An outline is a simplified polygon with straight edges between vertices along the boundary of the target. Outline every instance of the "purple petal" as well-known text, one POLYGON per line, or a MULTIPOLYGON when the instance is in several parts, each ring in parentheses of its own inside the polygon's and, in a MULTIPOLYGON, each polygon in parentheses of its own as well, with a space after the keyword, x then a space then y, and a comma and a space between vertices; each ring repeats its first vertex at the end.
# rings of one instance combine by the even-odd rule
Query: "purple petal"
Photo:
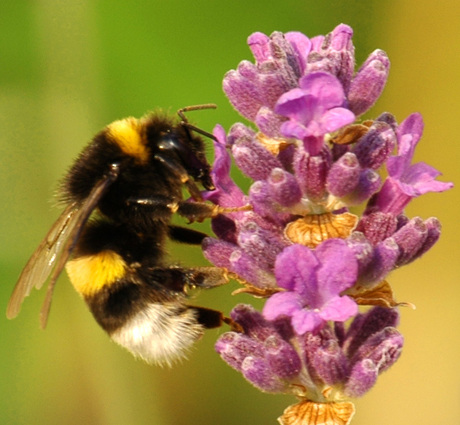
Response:
POLYGON ((409 167, 413 157, 415 148, 422 135, 424 126, 422 117, 419 113, 414 113, 401 123, 397 129, 398 143, 398 156, 390 157, 387 162, 387 169, 390 177, 401 178, 409 167))
POLYGON ((240 206, 245 205, 244 195, 240 188, 233 181, 230 176, 231 159, 226 148, 226 138, 225 131, 222 126, 216 125, 213 133, 217 140, 214 142, 215 156, 214 165, 211 174, 216 190, 203 193, 203 199, 211 201, 222 206, 240 206))
POLYGON ((302 300, 299 295, 293 292, 280 292, 271 296, 266 302, 263 309, 263 316, 268 320, 273 320, 281 316, 291 316, 297 311, 302 309, 303 305, 302 300))
POLYGON ((338 297, 331 298, 321 309, 319 315, 323 320, 327 321, 329 320, 341 322, 345 321, 354 316, 358 313, 358 306, 354 300, 347 296, 338 297))
POLYGON ((287 121, 282 124, 280 130, 282 135, 289 138, 293 137, 294 138, 301 140, 307 138, 310 133, 304 126, 300 124, 296 121, 287 121))
POLYGON ((443 174, 437 170, 424 162, 420 162, 413 165, 408 169, 404 175, 404 183, 413 186, 413 196, 418 196, 430 192, 441 192, 449 189, 453 187, 453 184, 449 182, 440 182, 435 180, 435 178, 443 174))
POLYGON ((314 72, 303 77, 299 82, 299 84, 302 90, 321 100, 321 104, 322 108, 327 109, 338 106, 340 106, 344 103, 345 97, 342 85, 338 79, 329 73, 321 72, 314 72))
POLYGON ((295 88, 282 95, 278 100, 275 109, 276 113, 296 120, 302 123, 307 122, 312 119, 312 114, 313 112, 310 104, 312 97, 308 95, 305 91, 299 88, 295 88))
POLYGON ((291 324, 298 335, 302 335, 307 332, 312 331, 319 327, 323 322, 317 312, 311 310, 304 309, 293 312, 291 324))
POLYGON ((321 264, 317 273, 318 279, 318 287, 322 296, 325 301, 353 285, 357 281, 358 263, 352 250, 347 245, 345 241, 341 239, 328 239, 316 248, 316 255, 321 264))
POLYGON ((347 109, 343 108, 332 108, 325 112, 321 118, 321 122, 322 134, 335 131, 351 123, 355 120, 355 116, 352 112, 347 109))
POLYGON ((266 35, 260 32, 257 32, 250 35, 247 42, 257 62, 262 62, 267 60, 271 58, 271 53, 269 44, 270 38, 266 35))
POLYGON ((319 264, 318 260, 310 249, 302 245, 294 244, 284 249, 282 253, 278 255, 275 264, 275 275, 279 286, 290 291, 295 291, 310 300, 315 299, 317 290, 316 283, 316 275, 315 271, 319 264))
POLYGON ((405 135, 411 135, 413 140, 415 144, 419 141, 423 133, 424 127, 423 116, 419 113, 413 113, 407 118, 399 125, 397 130, 398 138, 402 138, 405 135))

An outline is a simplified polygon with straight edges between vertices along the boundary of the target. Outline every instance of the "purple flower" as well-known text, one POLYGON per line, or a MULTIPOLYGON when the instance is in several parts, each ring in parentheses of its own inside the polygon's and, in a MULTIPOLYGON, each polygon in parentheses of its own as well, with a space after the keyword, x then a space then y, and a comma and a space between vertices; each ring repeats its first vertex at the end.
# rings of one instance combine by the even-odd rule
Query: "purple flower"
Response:
POLYGON ((334 131, 354 121, 355 117, 351 111, 343 107, 345 100, 345 93, 339 80, 332 75, 325 72, 314 72, 300 79, 298 88, 293 89, 279 97, 274 111, 291 119, 281 125, 281 133, 286 137, 292 137, 305 141, 306 151, 315 156, 322 148, 324 135, 334 131))
POLYGON ((215 155, 213 167, 211 174, 213 180, 216 188, 212 191, 204 192, 203 196, 205 200, 209 200, 222 206, 241 206, 245 204, 245 198, 243 193, 239 187, 234 183, 230 176, 231 159, 226 149, 226 135, 224 130, 221 125, 217 125, 214 130, 215 141, 214 142, 214 149, 215 155))
POLYGON ((389 176, 386 180, 381 190, 372 201, 370 205, 369 211, 375 211, 388 212, 396 215, 400 214, 410 201, 414 198, 429 192, 441 192, 452 188, 454 184, 436 181, 435 179, 442 174, 434 168, 422 162, 411 165, 412 160, 416 146, 420 140, 424 128, 423 120, 420 114, 414 113, 399 125, 397 130, 398 142, 398 155, 391 157, 387 160, 387 168, 389 176))
POLYGON ((316 329, 322 325, 325 320, 344 321, 355 315, 358 311, 356 303, 347 296, 340 296, 340 293, 352 286, 355 282, 357 277, 357 262, 353 253, 342 239, 330 239, 321 244, 314 252, 302 245, 293 245, 286 248, 277 257, 275 265, 275 274, 278 285, 287 291, 274 294, 268 299, 263 310, 264 317, 269 320, 273 320, 281 316, 291 316, 292 325, 297 334, 302 335, 306 332, 316 329))

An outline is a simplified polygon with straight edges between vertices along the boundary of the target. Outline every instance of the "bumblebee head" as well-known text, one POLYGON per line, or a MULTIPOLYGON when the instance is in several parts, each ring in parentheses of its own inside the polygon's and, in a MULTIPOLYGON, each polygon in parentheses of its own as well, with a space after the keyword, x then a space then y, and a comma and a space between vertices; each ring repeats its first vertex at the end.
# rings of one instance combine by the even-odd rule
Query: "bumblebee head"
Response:
POLYGON ((158 153, 157 155, 161 156, 163 161, 167 161, 171 168, 176 167, 178 173, 183 175, 183 170, 196 181, 201 183, 205 189, 210 190, 215 189, 210 174, 211 168, 206 158, 203 140, 200 137, 192 135, 190 131, 180 124, 163 134, 157 145, 158 153))

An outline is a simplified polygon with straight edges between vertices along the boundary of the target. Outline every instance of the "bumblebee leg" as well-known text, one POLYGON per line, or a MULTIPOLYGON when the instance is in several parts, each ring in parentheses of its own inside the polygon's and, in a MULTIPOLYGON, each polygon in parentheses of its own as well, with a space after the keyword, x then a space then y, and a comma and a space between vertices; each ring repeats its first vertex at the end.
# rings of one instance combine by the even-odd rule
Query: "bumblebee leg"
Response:
POLYGON ((176 213, 192 221, 202 221, 206 218, 214 217, 219 214, 219 207, 215 205, 203 202, 191 202, 185 201, 169 196, 156 195, 148 198, 138 198, 132 197, 127 200, 127 205, 132 209, 142 209, 144 213, 150 213, 153 218, 164 218, 171 214, 176 213))
POLYGON ((179 201, 178 206, 177 213, 182 216, 186 218, 192 222, 200 222, 207 218, 214 218, 221 214, 225 214, 235 212, 248 211, 252 210, 252 206, 248 204, 243 206, 235 207, 222 207, 218 205, 211 204, 203 202, 195 202, 179 201))
POLYGON ((222 312, 215 310, 203 307, 189 306, 197 312, 197 321, 201 324, 207 329, 215 328, 220 327, 225 323, 230 326, 232 331, 242 333, 243 329, 239 324, 228 317, 224 316, 222 312))
POLYGON ((195 287, 207 289, 216 287, 224 285, 228 283, 229 281, 228 271, 223 268, 211 266, 205 266, 201 267, 196 267, 184 269, 186 273, 186 278, 188 287, 193 288, 195 287))
POLYGON ((208 236, 207 234, 195 230, 173 225, 169 225, 169 235, 171 239, 178 242, 196 245, 200 245, 204 238, 208 236))
POLYGON ((136 213, 136 209, 138 211, 142 210, 142 214, 150 214, 152 219, 162 219, 169 218, 169 216, 177 211, 179 207, 179 201, 175 198, 170 196, 154 195, 156 196, 145 198, 138 198, 132 197, 127 199, 126 203, 130 211, 136 213))
POLYGON ((219 207, 213 204, 202 202, 195 202, 179 201, 178 206, 177 213, 182 216, 186 218, 191 222, 202 222, 204 219, 216 217, 219 213, 219 207))
POLYGON ((252 209, 252 205, 248 205, 237 207, 224 207, 204 202, 192 202, 181 200, 172 197, 156 195, 158 196, 146 198, 136 198, 132 197, 127 200, 127 205, 132 208, 144 209, 144 213, 150 210, 152 218, 164 218, 169 214, 177 213, 186 218, 191 222, 200 222, 207 218, 213 218, 221 214, 243 211, 248 211, 252 209))
POLYGON ((160 287, 167 290, 185 295, 189 289, 198 288, 209 289, 227 284, 229 281, 228 273, 225 269, 211 266, 209 267, 201 267, 187 268, 171 266, 169 267, 147 267, 136 270, 144 279, 148 283, 155 287, 160 287))

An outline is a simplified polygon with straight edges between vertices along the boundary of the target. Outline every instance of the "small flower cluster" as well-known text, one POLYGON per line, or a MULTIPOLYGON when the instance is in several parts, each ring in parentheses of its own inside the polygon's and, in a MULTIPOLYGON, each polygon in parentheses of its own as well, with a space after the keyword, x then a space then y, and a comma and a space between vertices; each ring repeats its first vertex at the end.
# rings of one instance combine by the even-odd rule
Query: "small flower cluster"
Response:
POLYGON ((206 238, 203 245, 205 256, 215 265, 230 270, 244 286, 240 291, 267 298, 262 314, 247 306, 236 306, 232 318, 244 328, 244 333, 229 332, 221 336, 216 347, 223 359, 262 391, 291 393, 301 398, 302 402, 287 409, 280 422, 284 424, 309 423, 309 418, 336 417, 336 423, 349 423, 354 410, 346 399, 363 395, 375 382, 377 375, 396 362, 402 348, 403 338, 395 328, 398 316, 391 288, 385 278, 395 268, 410 263, 430 249, 439 238, 441 225, 437 219, 406 218, 403 210, 412 199, 428 192, 440 192, 451 188, 453 184, 436 181, 439 172, 425 163, 411 164, 415 148, 422 135, 424 121, 416 112, 399 124, 391 114, 385 113, 373 120, 359 119, 377 100, 385 85, 389 70, 389 61, 383 50, 374 51, 356 73, 351 27, 340 25, 329 34, 310 39, 297 32, 250 35, 248 42, 257 63, 243 61, 224 77, 224 90, 234 107, 258 129, 238 123, 227 133, 218 125, 215 130, 214 190, 204 194, 205 198, 223 207, 251 206, 212 220, 216 238, 206 238), (230 178, 230 161, 229 149, 240 171, 254 180, 247 195, 230 178), (359 313, 358 304, 375 306, 366 313, 359 313), (350 211, 358 205, 363 212, 358 216, 350 211), (386 178, 380 177, 386 167, 386 178))
MULTIPOLYGON (((229 365, 242 373, 244 377, 260 390, 271 393, 291 393, 306 401, 290 407, 285 412, 289 419, 303 418, 307 412, 313 408, 329 408, 328 414, 346 423, 354 413, 353 405, 346 399, 360 396, 373 386, 379 374, 389 368, 398 358, 402 350, 403 336, 395 329, 398 319, 397 310, 376 307, 365 314, 358 314, 346 331, 342 322, 335 322, 333 326, 327 324, 316 331, 298 335, 284 318, 269 322, 249 305, 239 305, 232 311, 232 318, 243 327, 244 333, 229 332, 224 334, 216 344, 216 350, 229 365), (334 403, 326 403, 332 399, 334 403)), ((283 423, 292 423, 285 419, 283 423)))

